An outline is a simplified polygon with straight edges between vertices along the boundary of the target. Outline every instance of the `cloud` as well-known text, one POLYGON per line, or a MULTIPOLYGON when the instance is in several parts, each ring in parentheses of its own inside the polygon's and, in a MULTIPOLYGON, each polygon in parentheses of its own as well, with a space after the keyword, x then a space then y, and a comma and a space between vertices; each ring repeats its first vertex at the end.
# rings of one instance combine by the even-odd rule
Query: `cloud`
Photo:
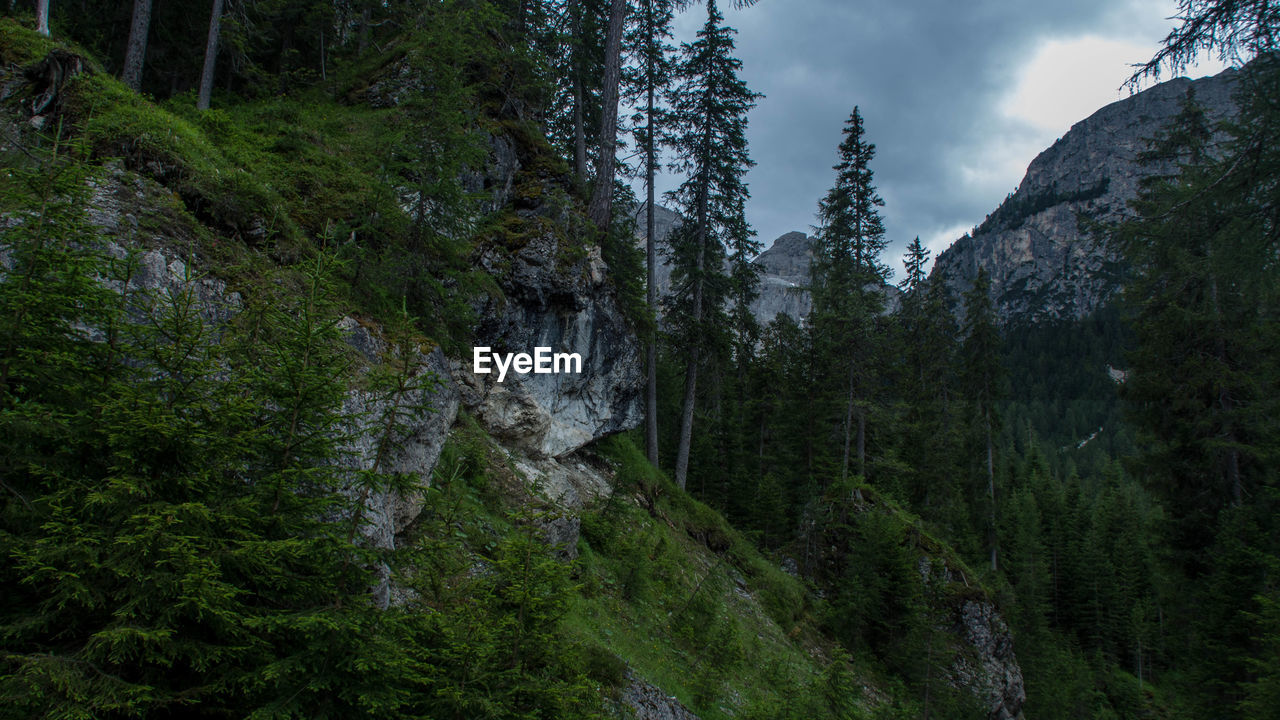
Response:
MULTIPOLYGON (((765 96, 751 113, 748 135, 756 167, 747 176, 752 196, 746 211, 765 246, 785 232, 810 228, 818 201, 832 184, 840 132, 854 105, 859 105, 877 154, 872 166, 879 191, 886 201, 883 213, 891 248, 886 257, 895 263, 906 243, 918 234, 937 252, 983 219, 1018 184, 1028 163, 1067 129, 1103 105, 1123 97, 1119 87, 1131 72, 1130 65, 1150 58, 1171 26, 1176 0, 1081 0, 1069 3, 1033 3, 1022 0, 864 0, 761 0, 750 9, 722 8, 729 24, 739 29, 737 45, 747 83, 765 96)), ((677 18, 679 39, 690 41, 706 17, 699 4, 677 18)), ((679 180, 669 175, 664 180, 670 188, 679 180)))

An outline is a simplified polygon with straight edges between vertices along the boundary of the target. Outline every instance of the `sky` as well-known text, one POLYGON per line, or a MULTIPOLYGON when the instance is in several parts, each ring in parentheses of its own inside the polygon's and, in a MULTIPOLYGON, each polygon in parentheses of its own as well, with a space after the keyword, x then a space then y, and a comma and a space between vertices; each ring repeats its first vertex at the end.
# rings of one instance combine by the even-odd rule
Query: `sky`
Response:
MULTIPOLYGON (((1073 0, 1058 2, 1015 0, 765 0, 739 11, 720 0, 728 24, 738 30, 737 47, 747 85, 764 95, 749 117, 750 154, 757 164, 746 177, 751 194, 746 213, 764 247, 788 230, 812 231, 818 201, 832 185, 842 127, 856 104, 864 118, 867 138, 878 147, 872 166, 890 247, 885 259, 901 275, 900 257, 906 244, 917 235, 936 254, 984 219, 1020 181, 1028 164, 1074 124, 1099 108, 1130 95, 1122 86, 1132 72, 1131 64, 1149 60, 1174 24, 1176 0, 1073 0)), ((696 5, 676 19, 677 41, 690 41, 706 19, 703 6, 696 5)), ((1221 70, 1223 64, 1209 58, 1184 73, 1195 78, 1221 70)), ((669 175, 660 180, 659 191, 674 187, 679 180, 669 175)))

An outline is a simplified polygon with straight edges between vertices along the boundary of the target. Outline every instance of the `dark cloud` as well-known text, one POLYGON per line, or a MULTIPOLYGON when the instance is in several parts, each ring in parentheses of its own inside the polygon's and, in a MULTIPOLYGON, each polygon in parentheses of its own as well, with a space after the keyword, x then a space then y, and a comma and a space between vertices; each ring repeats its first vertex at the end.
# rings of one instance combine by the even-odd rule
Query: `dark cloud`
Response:
MULTIPOLYGON (((1158 0, 1090 0, 1056 3, 998 0, 958 2, 952 0, 761 0, 752 8, 725 11, 729 23, 739 29, 738 48, 749 86, 766 95, 750 116, 751 153, 758 166, 748 176, 752 196, 747 215, 766 245, 782 233, 812 225, 817 201, 832 183, 835 154, 843 124, 855 104, 861 108, 870 140, 877 145, 876 180, 887 206, 883 209, 895 264, 901 247, 914 236, 938 235, 943 229, 978 223, 1016 184, 1022 172, 982 168, 981 147, 1015 147, 1030 155, 1016 162, 992 157, 992 163, 1021 168, 1040 150, 1029 143, 1042 141, 1001 116, 1000 103, 1020 77, 1020 69, 1044 39, 1102 32, 1138 4, 1159 13, 1158 0)), ((705 16, 699 5, 677 20, 683 37, 690 38, 705 16)))

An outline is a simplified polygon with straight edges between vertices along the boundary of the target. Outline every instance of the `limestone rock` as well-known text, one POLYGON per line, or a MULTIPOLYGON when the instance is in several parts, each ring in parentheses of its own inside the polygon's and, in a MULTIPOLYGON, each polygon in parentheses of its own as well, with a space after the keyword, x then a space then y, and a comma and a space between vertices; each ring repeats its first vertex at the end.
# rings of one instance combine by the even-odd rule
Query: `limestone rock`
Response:
POLYGON ((1118 289, 1122 265, 1116 249, 1081 229, 1080 218, 1111 222, 1127 215, 1142 178, 1169 168, 1141 166, 1137 157, 1147 146, 1146 141, 1177 114, 1188 89, 1194 89, 1196 101, 1204 107, 1211 121, 1229 118, 1236 111, 1231 95, 1237 73, 1231 69, 1218 75, 1193 81, 1183 78, 1171 80, 1104 107, 1076 125, 1031 163, 1018 189, 971 234, 965 235, 937 257, 931 276, 942 280, 955 301, 970 287, 980 267, 989 271, 997 313, 1005 324, 1028 324, 1047 320, 1083 318, 1107 302, 1118 289))
POLYGON ((958 631, 972 651, 977 664, 972 664, 964 657, 958 662, 955 671, 962 684, 970 688, 984 703, 991 720, 1020 720, 1024 717, 1022 710, 1026 698, 1021 669, 1014 655, 1012 634, 992 603, 985 601, 967 600, 960 607, 958 631))
POLYGON ((637 675, 629 672, 628 677, 629 683, 622 693, 622 703, 633 711, 635 720, 698 720, 697 716, 692 713, 674 697, 668 695, 658 688, 637 675))

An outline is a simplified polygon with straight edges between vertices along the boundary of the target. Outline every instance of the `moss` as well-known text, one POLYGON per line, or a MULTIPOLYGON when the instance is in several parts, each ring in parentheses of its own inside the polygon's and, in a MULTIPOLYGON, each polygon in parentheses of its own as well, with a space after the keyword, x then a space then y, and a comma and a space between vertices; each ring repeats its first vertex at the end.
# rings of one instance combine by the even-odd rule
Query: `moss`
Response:
POLYGON ((0 64, 24 67, 39 61, 63 44, 41 35, 13 18, 0 18, 0 64))
POLYGON ((113 78, 100 73, 82 73, 68 83, 66 112, 97 158, 121 157, 129 168, 143 172, 178 191, 194 214, 238 236, 299 241, 302 233, 290 217, 283 198, 247 168, 232 161, 193 124, 143 99, 113 78))

